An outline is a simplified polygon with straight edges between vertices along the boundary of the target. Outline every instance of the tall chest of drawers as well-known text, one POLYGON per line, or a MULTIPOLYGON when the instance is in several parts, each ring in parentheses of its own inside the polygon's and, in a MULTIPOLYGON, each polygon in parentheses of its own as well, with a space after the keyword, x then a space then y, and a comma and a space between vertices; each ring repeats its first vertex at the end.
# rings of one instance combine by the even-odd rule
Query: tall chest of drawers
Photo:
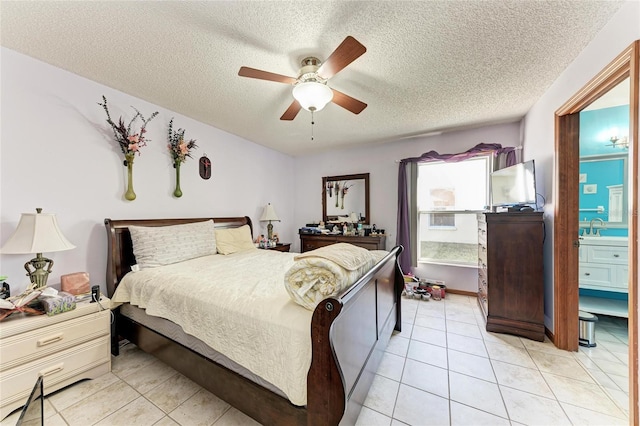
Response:
POLYGON ((521 336, 540 341, 544 341, 544 291, 543 260, 544 224, 541 212, 519 212, 515 213, 483 213, 478 215, 478 302, 485 317, 487 331, 507 333, 521 336))
POLYGON ((87 301, 78 303, 74 310, 55 315, 26 316, 22 314, 13 314, 0 323, 0 420, 25 403, 38 376, 43 376, 44 392, 48 394, 82 379, 93 379, 111 371, 110 338, 110 300, 104 297, 100 301, 101 305, 87 301))

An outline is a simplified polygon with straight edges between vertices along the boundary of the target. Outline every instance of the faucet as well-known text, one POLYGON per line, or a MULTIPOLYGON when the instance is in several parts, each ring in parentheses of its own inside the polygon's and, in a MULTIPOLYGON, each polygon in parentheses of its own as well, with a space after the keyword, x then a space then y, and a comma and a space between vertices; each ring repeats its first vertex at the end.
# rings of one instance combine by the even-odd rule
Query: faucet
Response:
POLYGON ((590 220, 589 234, 587 235, 591 235, 600 236, 600 228, 601 229, 606 229, 604 220, 600 218, 597 217, 590 220), (596 233, 595 234, 593 233, 594 229, 594 221, 600 221, 602 226, 598 229, 596 229, 596 233))

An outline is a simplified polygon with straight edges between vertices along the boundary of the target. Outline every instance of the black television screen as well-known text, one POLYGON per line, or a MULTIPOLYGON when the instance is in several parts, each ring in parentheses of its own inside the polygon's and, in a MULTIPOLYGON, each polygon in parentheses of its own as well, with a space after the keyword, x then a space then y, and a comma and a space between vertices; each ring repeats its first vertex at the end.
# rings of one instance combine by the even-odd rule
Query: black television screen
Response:
POLYGON ((39 423, 44 426, 44 407, 43 380, 42 376, 39 376, 26 403, 22 409, 20 416, 15 426, 21 426, 24 422, 28 422, 28 424, 35 424, 39 423), (37 419, 40 421, 36 423, 37 419))
POLYGON ((501 169, 491 173, 491 197, 493 206, 510 206, 526 204, 536 204, 535 169, 534 160, 529 161, 501 169))

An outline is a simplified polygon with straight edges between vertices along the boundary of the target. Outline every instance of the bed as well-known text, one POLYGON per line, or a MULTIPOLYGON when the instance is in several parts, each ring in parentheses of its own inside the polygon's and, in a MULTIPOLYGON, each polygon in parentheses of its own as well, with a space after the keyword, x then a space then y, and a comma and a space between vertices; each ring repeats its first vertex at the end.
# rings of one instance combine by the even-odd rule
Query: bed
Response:
MULTIPOLYGON (((143 310, 123 305, 115 310, 116 318, 111 351, 117 356, 119 337, 127 339, 143 350, 155 356, 195 382, 264 425, 331 425, 355 423, 389 339, 394 329, 400 331, 401 323, 400 297, 404 279, 396 260, 402 247, 397 247, 389 252, 354 284, 336 296, 323 299, 310 314, 311 359, 306 379, 306 402, 305 406, 295 405, 277 389, 242 370, 242 366, 233 366, 202 350, 194 349, 186 340, 193 338, 168 321, 157 326, 154 317, 143 310)), ((108 236, 107 289, 109 296, 113 295, 124 277, 135 263, 129 226, 156 227, 201 222, 213 219, 216 230, 238 228, 251 224, 250 217, 224 218, 154 219, 146 220, 104 220, 108 236)), ((273 252, 274 256, 284 254, 273 252)))

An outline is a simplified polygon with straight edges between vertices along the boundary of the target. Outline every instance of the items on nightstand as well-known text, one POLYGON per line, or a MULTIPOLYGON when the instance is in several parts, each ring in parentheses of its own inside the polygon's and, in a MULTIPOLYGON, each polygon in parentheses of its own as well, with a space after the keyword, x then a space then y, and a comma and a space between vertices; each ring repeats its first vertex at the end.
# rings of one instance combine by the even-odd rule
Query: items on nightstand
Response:
POLYGON ((0 299, 0 321, 17 312, 21 312, 33 315, 40 315, 45 313, 29 305, 33 301, 41 294, 41 290, 36 290, 32 287, 28 287, 24 292, 17 296, 6 299, 0 299))
POLYGON ((273 239, 273 228, 272 221, 280 221, 275 212, 273 206, 269 203, 265 208, 261 217, 260 221, 269 221, 267 228, 268 232, 268 239, 271 240, 273 239))
POLYGON ((29 254, 36 253, 36 257, 23 265, 28 272, 31 283, 35 284, 35 288, 46 286, 48 275, 52 271, 53 261, 42 256, 42 252, 54 252, 67 250, 75 248, 63 235, 57 224, 55 214, 42 214, 42 208, 36 208, 37 213, 22 213, 19 223, 14 233, 7 241, 0 251, 4 254, 29 254))
POLYGON ((267 247, 265 247, 265 249, 283 252, 289 252, 290 250, 291 243, 275 243, 271 246, 267 247))
POLYGON ((40 295, 38 299, 42 304, 45 313, 50 316, 73 310, 76 308, 76 299, 74 295, 64 292, 59 292, 52 288, 45 288, 40 295))
POLYGON ((90 280, 88 272, 77 272, 75 273, 67 274, 61 276, 61 290, 64 292, 69 293, 73 295, 77 295, 89 293, 90 289, 90 280))
POLYGON ((6 299, 10 297, 10 288, 9 284, 5 281, 7 278, 7 276, 0 276, 0 299, 6 299))

